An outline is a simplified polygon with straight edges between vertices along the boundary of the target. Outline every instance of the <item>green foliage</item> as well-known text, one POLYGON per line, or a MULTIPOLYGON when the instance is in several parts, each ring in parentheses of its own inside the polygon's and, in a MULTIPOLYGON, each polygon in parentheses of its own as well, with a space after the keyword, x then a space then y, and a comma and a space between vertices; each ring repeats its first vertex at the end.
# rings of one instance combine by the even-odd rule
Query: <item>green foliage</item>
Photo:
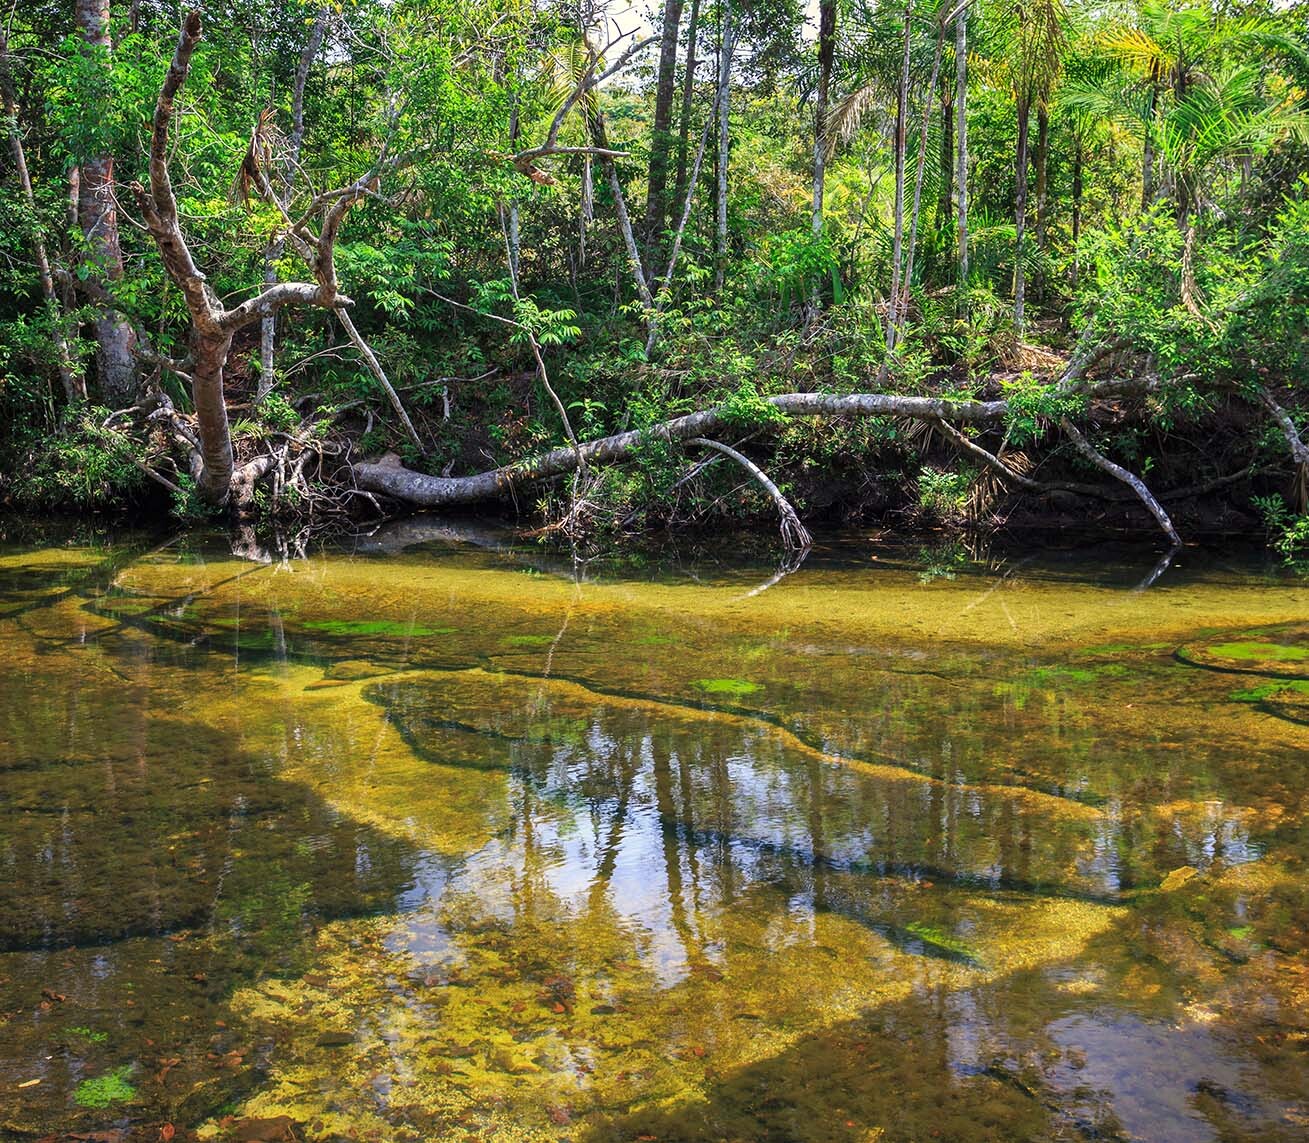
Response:
POLYGON ((262 422, 273 429, 286 432, 295 428, 299 423, 301 418, 294 406, 281 393, 273 392, 266 395, 260 402, 256 410, 262 422))
POLYGON ((32 508, 56 508, 89 511, 122 508, 134 502, 146 489, 147 479, 133 460, 140 445, 121 432, 100 427, 109 411, 103 408, 69 408, 53 435, 29 438, 26 462, 11 478, 14 498, 32 508))
POLYGON ((742 379, 735 390, 726 397, 718 406, 724 422, 740 429, 758 429, 775 427, 785 424, 787 420, 786 414, 765 400, 751 380, 742 379))
POLYGON ((973 473, 962 471, 949 471, 926 465, 919 472, 917 478, 918 508, 929 517, 941 520, 949 520, 963 515, 967 502, 973 473))
MULTIPOLYGON (((903 237, 915 243, 906 324, 888 361, 885 323, 896 228, 894 157, 884 143, 904 55, 903 12, 883 6, 841 7, 821 226, 811 220, 813 50, 793 1, 740 11, 742 51, 731 83, 726 250, 717 249, 714 125, 671 280, 663 281, 672 230, 657 239, 641 225, 651 146, 652 78, 639 68, 586 94, 557 125, 560 151, 523 164, 509 157, 544 140, 587 64, 585 33, 571 10, 479 0, 362 0, 329 25, 304 93, 304 136, 298 161, 289 156, 291 93, 312 10, 296 4, 209 10, 169 146, 184 226, 211 288, 225 300, 252 297, 270 266, 279 279, 312 279, 295 242, 269 247, 287 228, 279 206, 232 190, 260 112, 273 109, 269 175, 295 217, 319 218, 312 194, 348 185, 391 155, 347 218, 333 253, 342 292, 430 446, 421 458, 330 311, 286 308, 277 316, 277 392, 253 406, 254 330, 239 334, 225 379, 242 456, 285 433, 353 435, 353 456, 394 449, 431 471, 470 472, 560 441, 558 418, 541 385, 533 342, 580 436, 645 429, 633 466, 596 471, 590 493, 618 523, 750 512, 760 496, 727 484, 720 464, 688 484, 685 451, 649 429, 666 417, 717 405, 730 435, 770 442, 769 472, 837 511, 857 509, 881 480, 927 520, 964 520, 968 485, 940 440, 926 445, 896 420, 788 420, 766 396, 794 390, 1010 399, 1009 444, 1038 445, 1062 416, 1083 416, 1082 400, 1029 371, 1032 343, 1057 351, 1099 340, 1124 346, 1111 367, 1152 381, 1148 396, 1128 395, 1110 445, 1116 456, 1175 475, 1217 422, 1234 451, 1286 460, 1262 413, 1249 424, 1229 413, 1234 395, 1261 410, 1261 387, 1302 419, 1309 363, 1309 169, 1304 28, 1293 13, 1232 11, 1208 0, 1071 10, 1055 0, 978 9, 968 21, 969 276, 956 281, 954 161, 940 99, 954 70, 947 37, 933 112, 923 117, 941 14, 924 8, 911 18, 903 237), (603 113, 620 185, 659 315, 653 348, 605 164, 577 152, 592 141, 585 114, 603 113), (1016 151, 1020 103, 1049 112, 1044 152, 1032 122, 1027 238, 1015 242, 1016 151), (1029 280, 1027 327, 1013 328, 1013 280, 1019 264, 1029 280), (331 409, 331 429, 303 425, 298 409, 331 409), (1142 194, 1146 140, 1154 154, 1152 194, 1142 194)), ((142 175, 150 114, 177 35, 174 17, 144 5, 136 29, 117 24, 112 53, 87 46, 69 7, 40 2, 15 8, 11 31, 21 126, 35 197, 0 193, 0 446, 9 497, 27 506, 118 509, 156 492, 131 459, 149 452, 178 487, 172 512, 188 522, 208 515, 179 462, 141 422, 112 435, 64 405, 54 334, 62 330, 98 404, 94 334, 99 302, 66 286, 100 279, 93 246, 67 220, 68 170, 100 155, 114 159, 120 186, 142 175), (61 275, 54 306, 43 299, 32 268, 38 240, 61 275)), ((190 317, 146 233, 122 224, 123 273, 111 282, 118 305, 167 354, 185 355, 190 317)), ((165 370, 158 382, 186 413, 187 385, 165 370)), ((697 100, 687 144, 692 148, 708 108, 697 100)), ((1273 531, 1283 545, 1300 543, 1291 519, 1273 531)))
POLYGON ((1040 438, 1049 424, 1058 422, 1063 417, 1076 417, 1086 402, 1076 394, 1053 384, 1038 382, 1029 374, 1024 374, 1014 380, 1004 383, 1004 391, 1008 404, 1007 422, 1011 441, 1019 447, 1040 438))
POLYGON ((1271 547, 1281 555, 1287 564, 1309 574, 1309 515, 1293 512, 1281 495, 1254 497, 1253 504, 1260 513, 1271 547))
POLYGON ((130 1063, 98 1077, 85 1080, 78 1084, 73 1097, 76 1104, 81 1107, 100 1110, 107 1108, 116 1103, 128 1102, 136 1096, 136 1087, 129 1081, 134 1069, 130 1063))
POLYGON ((174 482, 178 490, 170 494, 170 513, 172 517, 183 523, 193 524, 216 519, 221 511, 201 495, 193 478, 188 474, 179 474, 174 482))

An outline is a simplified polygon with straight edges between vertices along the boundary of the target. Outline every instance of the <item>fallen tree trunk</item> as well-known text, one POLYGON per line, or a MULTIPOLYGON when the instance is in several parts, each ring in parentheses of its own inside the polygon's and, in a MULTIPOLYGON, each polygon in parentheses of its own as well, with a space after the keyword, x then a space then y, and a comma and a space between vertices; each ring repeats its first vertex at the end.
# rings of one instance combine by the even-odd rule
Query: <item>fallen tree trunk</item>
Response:
MULTIPOLYGON (((580 464, 602 464, 626 460, 650 437, 681 442, 708 435, 731 421, 722 408, 716 407, 669 420, 645 430, 632 430, 580 444, 576 449, 570 444, 504 467, 468 476, 446 477, 423 474, 403 467, 393 455, 377 463, 359 463, 351 467, 358 488, 385 495, 422 507, 436 508, 466 505, 495 499, 523 485, 569 473, 580 464)), ((834 395, 817 393, 788 393, 765 398, 766 402, 781 412, 798 416, 884 416, 983 424, 1003 419, 1009 409, 1006 401, 951 401, 940 399, 879 394, 834 395)))

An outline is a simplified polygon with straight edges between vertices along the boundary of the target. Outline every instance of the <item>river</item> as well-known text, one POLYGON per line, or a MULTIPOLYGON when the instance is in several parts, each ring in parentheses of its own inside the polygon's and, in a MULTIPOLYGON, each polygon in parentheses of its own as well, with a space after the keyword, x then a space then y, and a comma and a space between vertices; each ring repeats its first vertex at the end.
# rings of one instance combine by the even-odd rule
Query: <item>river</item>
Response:
POLYGON ((0 563, 0 1139, 97 1132, 114 1139, 841 1141, 995 1140, 1288 1141, 1309 1138, 1309 584, 1258 559, 1189 552, 1152 580, 1153 554, 1108 548, 990 553, 841 536, 792 571, 699 556, 576 566, 524 544, 410 531, 355 546, 265 562, 237 557, 216 537, 6 546, 0 563))

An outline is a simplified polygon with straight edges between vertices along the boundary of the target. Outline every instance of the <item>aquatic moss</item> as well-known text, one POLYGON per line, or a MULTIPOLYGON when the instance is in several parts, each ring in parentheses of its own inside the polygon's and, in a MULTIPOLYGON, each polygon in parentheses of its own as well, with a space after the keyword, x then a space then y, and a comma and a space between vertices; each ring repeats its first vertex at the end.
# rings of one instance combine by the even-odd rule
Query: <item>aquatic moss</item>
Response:
POLYGON ((108 1038, 107 1033, 84 1026, 72 1026, 67 1029, 68 1034, 82 1039, 94 1044, 101 1044, 107 1042, 108 1038))
POLYGON ((705 694, 732 697, 744 697, 762 690, 761 685, 750 681, 732 678, 709 678, 695 680, 694 686, 705 694))
POLYGON ((1224 658, 1245 661, 1290 662, 1309 660, 1309 649, 1285 644, 1253 641, 1238 641, 1211 645, 1208 649, 1211 654, 1224 658))
POLYGON ((1228 698, 1233 701, 1251 703, 1261 702, 1282 694, 1309 694, 1309 681, 1301 680, 1278 680, 1231 692, 1228 698))
POLYGON ((303 625, 305 630, 333 636, 366 636, 427 637, 451 634, 456 629, 448 627, 425 627, 406 622, 383 620, 342 620, 307 621, 303 625))
POLYGON ((136 1096, 136 1088, 128 1081, 134 1067, 130 1063, 101 1076, 82 1081, 75 1090, 74 1100, 78 1106, 93 1109, 102 1109, 114 1104, 128 1101, 136 1096))
POLYGON ((977 962, 979 958, 976 950, 965 942, 939 928, 923 922, 912 922, 905 927, 907 932, 926 945, 971 962, 977 962))

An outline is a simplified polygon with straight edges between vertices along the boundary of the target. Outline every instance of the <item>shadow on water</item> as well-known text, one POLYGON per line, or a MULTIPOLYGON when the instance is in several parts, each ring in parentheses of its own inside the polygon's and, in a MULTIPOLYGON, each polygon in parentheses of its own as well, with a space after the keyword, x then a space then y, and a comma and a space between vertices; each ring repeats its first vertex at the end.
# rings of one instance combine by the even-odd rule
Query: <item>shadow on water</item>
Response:
MULTIPOLYGON (((434 856, 341 813, 304 785, 280 779, 276 757, 244 747, 239 734, 188 717, 187 711, 204 700, 214 680, 198 670, 168 676, 143 648, 115 645, 116 629, 109 625, 74 652, 58 654, 59 639, 28 646, 6 638, 6 692, 0 715, 0 1060, 0 1138, 130 1121, 198 1121, 258 1083, 277 1030, 245 1027, 227 1012, 233 990, 264 974, 299 974, 311 963, 318 927, 338 919, 395 911, 420 866, 434 856)), ((4 580, 3 603, 25 598, 22 615, 47 601, 31 599, 47 568, 4 580)), ((107 583, 101 567, 56 577, 58 598, 107 583)))

